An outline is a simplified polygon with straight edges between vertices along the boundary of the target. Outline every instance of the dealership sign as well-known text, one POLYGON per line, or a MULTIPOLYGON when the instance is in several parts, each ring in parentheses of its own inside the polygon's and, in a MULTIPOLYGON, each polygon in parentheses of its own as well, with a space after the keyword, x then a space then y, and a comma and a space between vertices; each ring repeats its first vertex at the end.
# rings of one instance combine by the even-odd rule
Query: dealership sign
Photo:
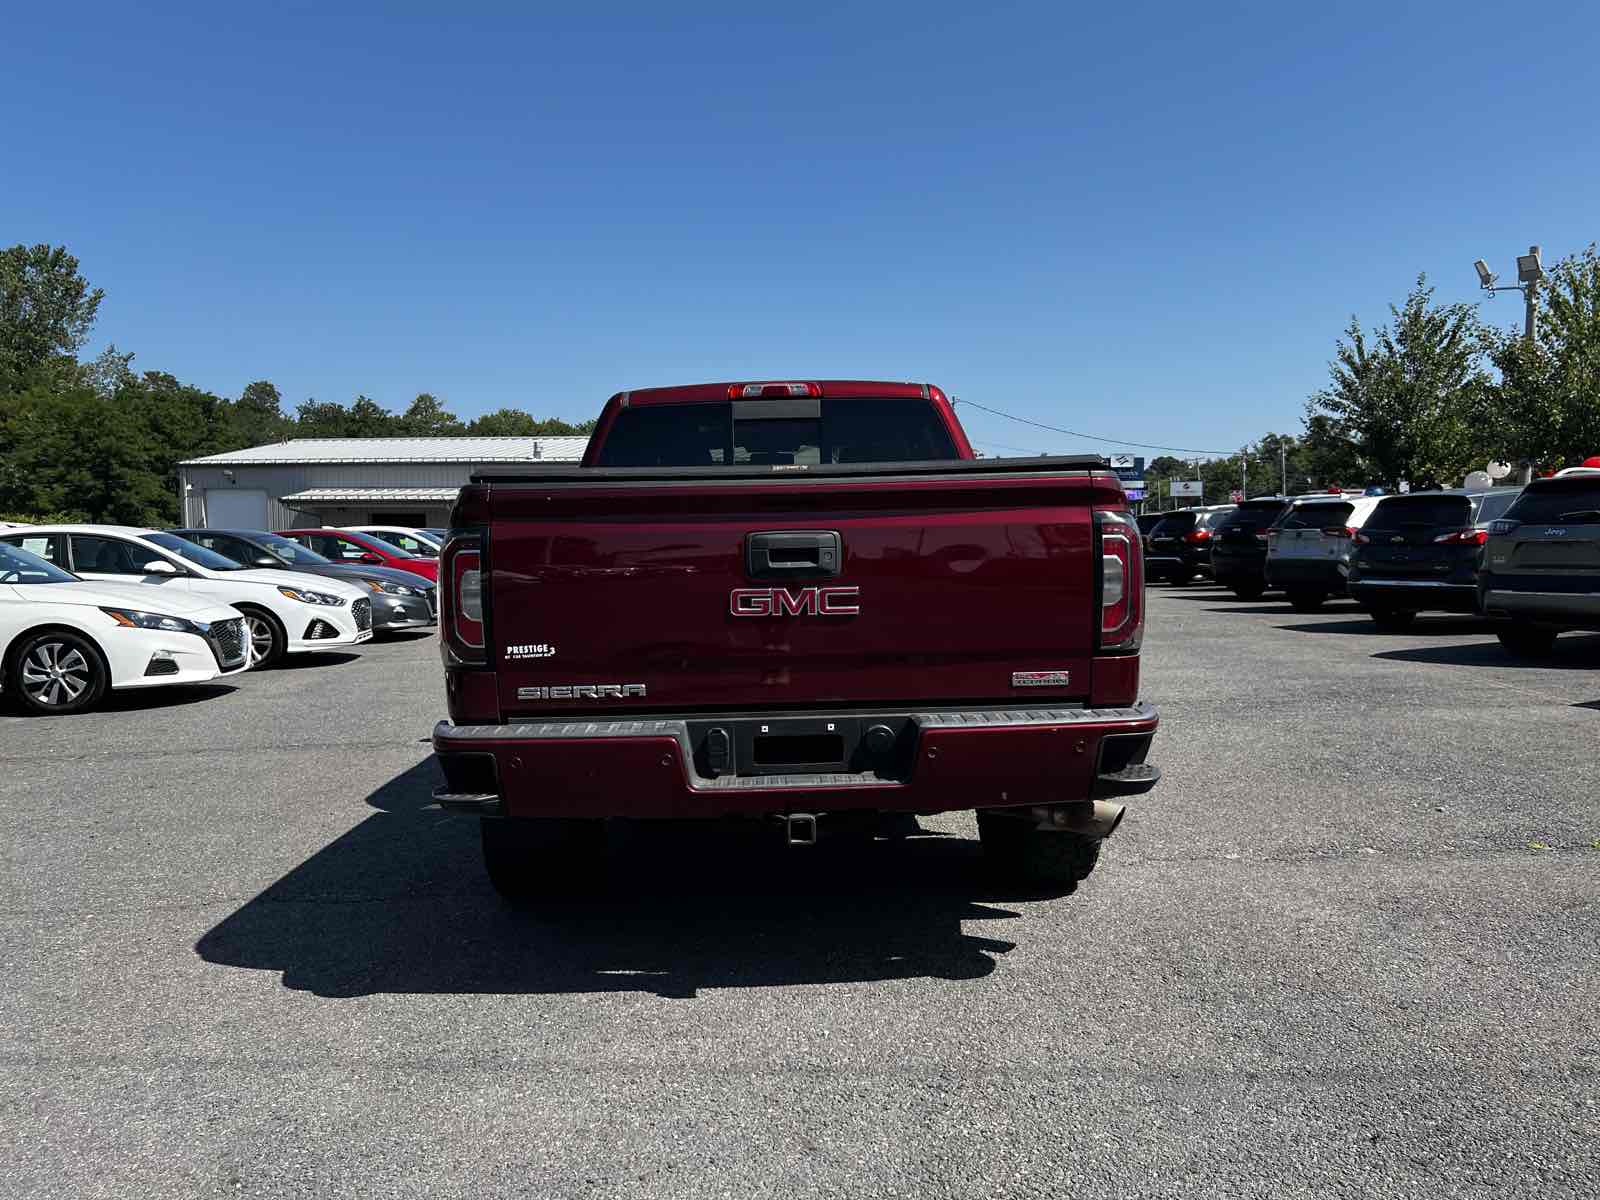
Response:
POLYGON ((1118 478, 1126 483, 1132 483, 1136 486, 1141 486, 1145 467, 1145 460, 1142 456, 1124 455, 1110 455, 1108 459, 1109 465, 1118 478))
POLYGON ((1203 497, 1203 481, 1171 481, 1171 496, 1176 497, 1186 497, 1199 498, 1203 497))

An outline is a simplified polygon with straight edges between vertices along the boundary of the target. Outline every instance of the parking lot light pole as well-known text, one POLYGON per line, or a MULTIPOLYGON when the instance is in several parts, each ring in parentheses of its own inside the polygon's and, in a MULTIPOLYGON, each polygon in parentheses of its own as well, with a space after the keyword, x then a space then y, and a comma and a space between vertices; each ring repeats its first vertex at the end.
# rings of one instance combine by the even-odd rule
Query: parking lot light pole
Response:
POLYGON ((1525 302, 1525 335, 1530 344, 1534 342, 1536 335, 1537 298, 1539 285, 1545 274, 1542 264, 1540 245, 1531 245, 1528 254, 1517 256, 1518 283, 1513 285, 1497 285, 1498 275, 1490 271, 1485 260, 1476 260, 1474 266, 1480 279, 1480 288, 1491 296, 1502 291, 1515 290, 1523 293, 1525 302))
MULTIPOLYGON (((1511 290, 1522 291, 1525 303, 1525 337, 1531 350, 1536 343, 1537 319, 1537 300, 1539 285, 1544 275, 1540 245, 1530 245, 1528 254, 1517 256, 1518 283, 1514 285, 1497 285, 1498 276, 1490 271, 1484 259, 1475 260, 1474 266, 1480 280, 1480 288, 1492 298, 1497 292, 1511 290)), ((1522 482, 1524 486, 1531 481, 1534 463, 1525 460, 1522 465, 1522 482)))

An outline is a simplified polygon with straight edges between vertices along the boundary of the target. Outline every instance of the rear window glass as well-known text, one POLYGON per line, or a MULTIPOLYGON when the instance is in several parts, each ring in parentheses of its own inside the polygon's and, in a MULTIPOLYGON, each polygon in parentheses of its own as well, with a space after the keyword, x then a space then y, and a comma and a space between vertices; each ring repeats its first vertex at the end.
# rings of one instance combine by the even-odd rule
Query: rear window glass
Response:
POLYGON ((1319 529, 1346 525, 1355 508, 1351 503, 1323 503, 1292 506, 1279 520, 1278 527, 1284 529, 1319 529))
POLYGON ((1219 526, 1232 526, 1241 525, 1265 528, 1273 522, 1284 508, 1282 501, 1262 502, 1245 502, 1227 514, 1219 526))
POLYGON ((1600 476, 1575 478, 1545 485, 1531 484, 1505 515, 1525 523, 1566 522, 1600 524, 1600 496, 1600 476))
POLYGON ((1487 493, 1479 498, 1474 518, 1478 523, 1485 523, 1502 517, 1520 495, 1520 489, 1507 489, 1499 492, 1487 493))
POLYGON ((1471 502, 1468 497, 1456 495, 1437 495, 1417 498, 1394 498, 1381 501, 1363 527, 1367 529, 1406 529, 1439 528, 1459 529, 1471 522, 1471 502))
POLYGON ((603 467, 696 467, 720 465, 798 465, 955 460, 955 446, 932 404, 920 399, 836 399, 822 399, 819 418, 789 418, 734 421, 732 403, 645 406, 620 410, 602 444, 597 464, 603 467))
POLYGON ((1195 527, 1197 514, 1189 512, 1181 512, 1168 515, 1161 520, 1151 531, 1151 536, 1167 536, 1180 535, 1188 532, 1195 527))

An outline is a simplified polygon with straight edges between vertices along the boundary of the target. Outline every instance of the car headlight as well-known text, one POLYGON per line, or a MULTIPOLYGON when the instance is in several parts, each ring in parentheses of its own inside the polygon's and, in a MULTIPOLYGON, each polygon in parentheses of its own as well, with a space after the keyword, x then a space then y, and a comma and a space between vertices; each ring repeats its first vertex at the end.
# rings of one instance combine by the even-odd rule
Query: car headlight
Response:
POLYGON ((205 631, 196 623, 174 616, 145 611, 102 607, 101 611, 108 615, 121 627, 191 633, 199 636, 205 631))
POLYGON ((307 604, 336 607, 342 606, 346 603, 343 598, 329 594, 306 589, 281 586, 277 589, 285 597, 307 604))
POLYGON ((423 594, 421 589, 394 582, 371 579, 365 581, 370 589, 378 593, 403 596, 413 596, 423 594))

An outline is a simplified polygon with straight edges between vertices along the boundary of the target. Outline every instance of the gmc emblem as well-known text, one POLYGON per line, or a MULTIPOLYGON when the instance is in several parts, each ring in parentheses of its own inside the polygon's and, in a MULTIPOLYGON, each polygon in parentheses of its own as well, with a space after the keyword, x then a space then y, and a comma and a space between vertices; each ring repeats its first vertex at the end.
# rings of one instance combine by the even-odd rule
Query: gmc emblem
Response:
POLYGON ((834 616, 859 614, 859 587, 807 587, 794 592, 784 588, 747 588, 733 589, 730 594, 730 611, 732 615, 742 617, 773 617, 811 615, 834 616))

